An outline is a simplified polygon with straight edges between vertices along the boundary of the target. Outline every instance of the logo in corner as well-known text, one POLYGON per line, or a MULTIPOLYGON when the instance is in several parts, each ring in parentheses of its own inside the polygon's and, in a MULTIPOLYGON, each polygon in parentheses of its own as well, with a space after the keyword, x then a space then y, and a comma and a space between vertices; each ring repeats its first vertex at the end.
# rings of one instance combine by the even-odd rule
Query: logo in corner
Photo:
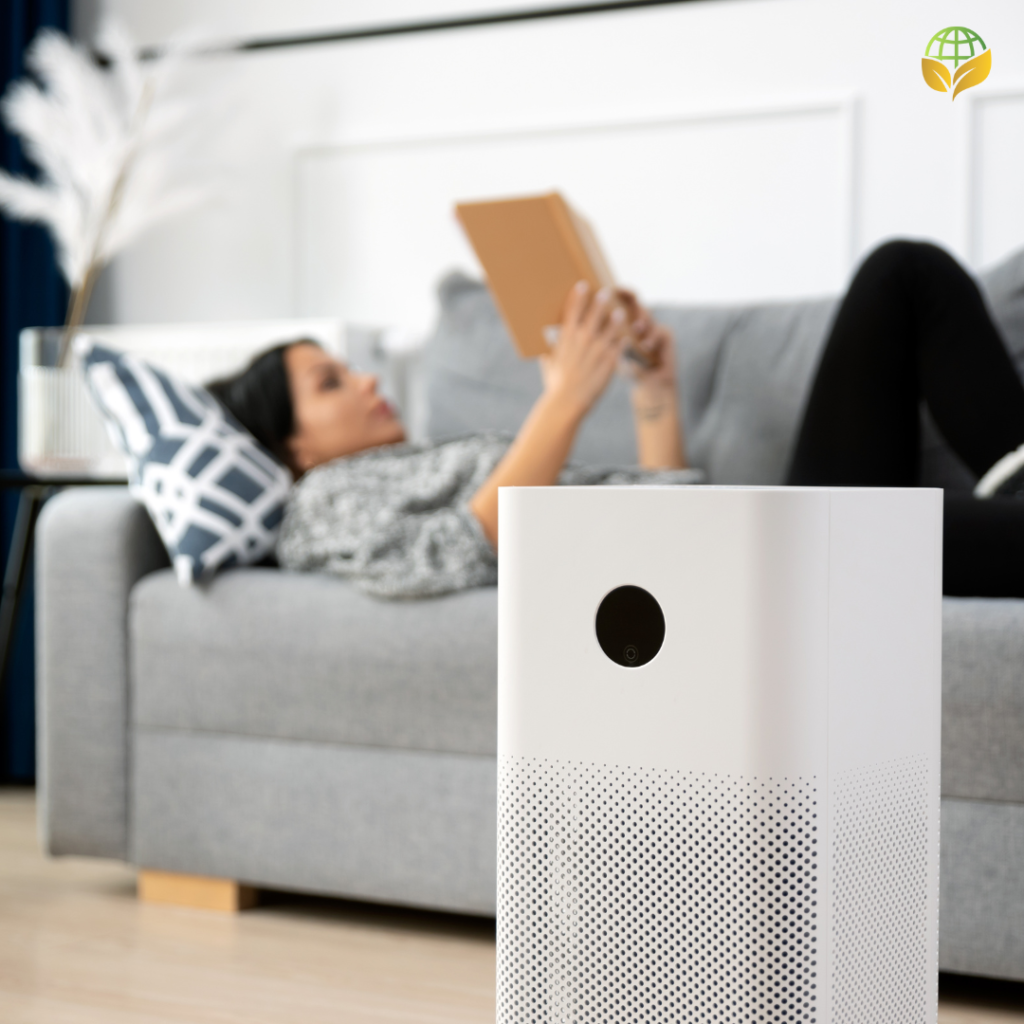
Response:
POLYGON ((928 86, 936 91, 949 92, 952 88, 952 100, 964 90, 980 84, 988 77, 991 70, 992 56, 991 51, 977 33, 963 26, 954 26, 940 30, 929 41, 922 62, 923 77, 928 86))

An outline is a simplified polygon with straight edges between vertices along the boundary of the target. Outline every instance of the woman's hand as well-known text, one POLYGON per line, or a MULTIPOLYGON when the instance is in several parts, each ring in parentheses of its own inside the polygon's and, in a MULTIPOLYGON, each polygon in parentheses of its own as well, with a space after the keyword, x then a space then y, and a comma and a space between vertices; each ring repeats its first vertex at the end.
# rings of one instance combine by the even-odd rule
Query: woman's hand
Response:
POLYGON ((559 340, 552 352, 540 358, 544 389, 505 456, 470 501, 469 507, 479 522, 485 535, 494 547, 498 547, 498 492, 501 486, 544 486, 556 483, 574 442, 580 423, 610 382, 628 339, 627 315, 611 292, 594 293, 584 282, 575 287, 568 298, 559 340))
POLYGON ((627 372, 633 383, 631 393, 640 465, 649 468, 685 468, 686 460, 679 409, 674 339, 668 328, 657 323, 632 292, 621 290, 617 292, 617 299, 627 311, 634 347, 649 362, 647 366, 634 359, 627 359, 627 372))
POLYGON ((577 421, 582 419, 608 386, 630 337, 628 311, 611 290, 594 291, 582 280, 573 289, 568 298, 558 342, 550 353, 539 358, 546 397, 564 407, 577 421))
POLYGON ((633 292, 620 288, 615 294, 627 313, 634 348, 649 362, 647 367, 638 360, 629 358, 627 371, 633 385, 634 404, 640 401, 646 404, 659 404, 669 395, 673 401, 677 391, 676 365, 674 340, 668 328, 656 322, 648 310, 641 305, 633 292))
POLYGON ((574 442, 581 421, 607 387, 631 339, 658 364, 648 369, 637 369, 633 393, 635 410, 657 393, 663 400, 663 412, 647 421, 637 411, 637 434, 641 465, 655 467, 681 467, 685 465, 675 394, 674 358, 670 333, 655 323, 630 292, 593 291, 583 281, 570 293, 557 346, 540 360, 544 389, 503 459, 468 504, 492 546, 498 548, 498 492, 501 486, 544 486, 556 483, 574 442))

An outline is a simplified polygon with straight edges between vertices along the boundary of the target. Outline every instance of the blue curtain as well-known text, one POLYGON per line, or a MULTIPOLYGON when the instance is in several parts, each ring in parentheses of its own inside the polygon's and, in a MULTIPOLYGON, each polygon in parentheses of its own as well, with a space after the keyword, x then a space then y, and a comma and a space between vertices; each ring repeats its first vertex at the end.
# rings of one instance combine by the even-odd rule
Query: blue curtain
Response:
MULTIPOLYGON (((63 322, 68 293, 57 269, 50 240, 42 227, 23 225, 4 218, 0 220, 0 446, 0 464, 6 469, 17 469, 17 396, 18 334, 23 327, 58 325, 63 322)), ((28 585, 8 671, 6 736, 0 736, 0 780, 31 782, 35 777, 34 650, 33 593, 28 585)), ((12 81, 24 75, 24 52, 40 28, 51 27, 68 31, 68 0, 0 0, 0 92, 12 81)), ((0 558, 6 564, 17 505, 17 491, 0 491, 0 558)), ((16 138, 0 128, 0 161, 5 169, 17 174, 32 173, 16 138)))

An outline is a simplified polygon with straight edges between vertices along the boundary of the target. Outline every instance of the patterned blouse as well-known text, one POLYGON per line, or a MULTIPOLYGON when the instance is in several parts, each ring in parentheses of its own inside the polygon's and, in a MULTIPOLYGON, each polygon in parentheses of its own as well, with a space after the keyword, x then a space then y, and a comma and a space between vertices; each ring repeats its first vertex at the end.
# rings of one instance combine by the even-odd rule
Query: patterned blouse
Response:
MULTIPOLYGON (((497 465, 514 439, 509 435, 481 434, 424 446, 404 444, 379 447, 319 466, 301 478, 291 492, 277 546, 278 561, 285 569, 328 572, 349 578, 366 593, 383 598, 420 598, 497 583, 497 557, 468 504, 497 465)), ((559 485, 681 484, 701 482, 701 473, 691 470, 661 470, 570 465, 561 471, 559 485)))

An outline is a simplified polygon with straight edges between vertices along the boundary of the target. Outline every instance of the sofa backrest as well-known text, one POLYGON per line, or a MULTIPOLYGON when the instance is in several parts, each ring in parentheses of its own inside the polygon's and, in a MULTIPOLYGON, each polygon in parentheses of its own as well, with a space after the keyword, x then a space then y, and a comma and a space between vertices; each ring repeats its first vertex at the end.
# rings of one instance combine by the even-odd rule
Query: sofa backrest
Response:
POLYGON ((680 374, 680 392, 690 460, 706 473, 710 482, 720 484, 771 485, 783 482, 802 409, 836 303, 832 298, 814 301, 754 305, 724 309, 662 308, 651 311, 675 333, 680 374))
MULTIPOLYGON (((707 472, 710 483, 770 485, 783 482, 804 405, 838 300, 828 299, 728 306, 659 306, 652 312, 673 330, 677 348, 682 409, 691 463, 707 472)), ((422 432, 435 441, 483 430, 516 432, 541 390, 538 366, 518 358, 485 285, 456 272, 440 282, 440 320, 422 354, 419 374, 422 432)), ((614 465, 635 463, 636 449, 626 381, 616 378, 582 428, 572 455, 576 461, 614 465)), ((1018 369, 1024 378, 1024 254, 1023 250, 980 278, 1018 369)), ((922 482, 957 488, 970 487, 970 474, 946 446, 926 416, 922 436, 922 482)))

